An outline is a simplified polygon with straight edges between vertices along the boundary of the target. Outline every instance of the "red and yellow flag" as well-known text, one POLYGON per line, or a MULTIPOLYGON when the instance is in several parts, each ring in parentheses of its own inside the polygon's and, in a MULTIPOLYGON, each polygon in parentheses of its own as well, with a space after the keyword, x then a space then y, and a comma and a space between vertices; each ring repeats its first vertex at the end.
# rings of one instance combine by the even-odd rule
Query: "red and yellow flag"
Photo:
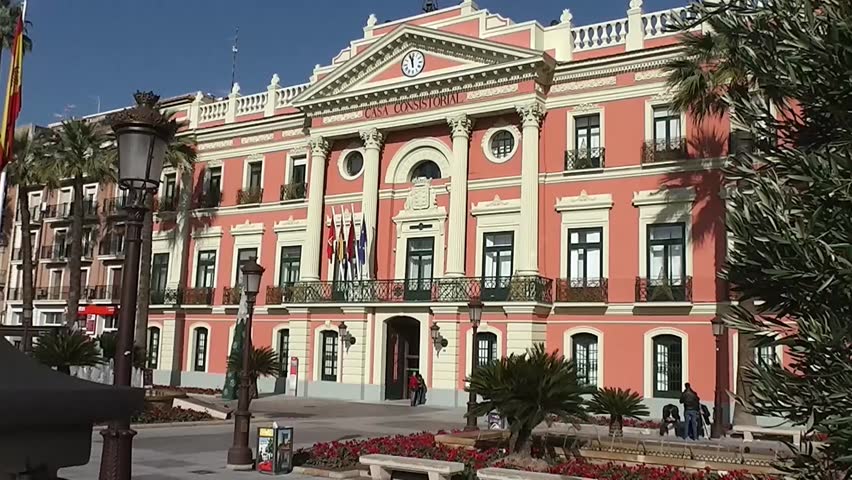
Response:
POLYGON ((22 71, 24 23, 22 15, 17 18, 10 58, 9 74, 4 107, 2 131, 0 131, 0 145, 2 145, 2 151, 0 159, 0 169, 1 171, 12 158, 14 134, 17 119, 21 109, 22 97, 22 86, 21 79, 22 71))

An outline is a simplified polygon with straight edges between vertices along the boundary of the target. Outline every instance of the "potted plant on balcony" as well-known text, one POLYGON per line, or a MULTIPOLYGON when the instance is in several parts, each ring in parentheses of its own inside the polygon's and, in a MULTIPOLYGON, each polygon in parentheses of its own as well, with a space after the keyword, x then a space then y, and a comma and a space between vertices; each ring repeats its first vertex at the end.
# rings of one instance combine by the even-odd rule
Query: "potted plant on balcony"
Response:
POLYGON ((590 412, 596 414, 604 414, 609 415, 609 434, 613 437, 623 437, 623 424, 625 418, 631 418, 639 420, 641 416, 651 415, 648 409, 642 402, 642 397, 638 393, 628 389, 606 387, 595 391, 587 405, 590 412))

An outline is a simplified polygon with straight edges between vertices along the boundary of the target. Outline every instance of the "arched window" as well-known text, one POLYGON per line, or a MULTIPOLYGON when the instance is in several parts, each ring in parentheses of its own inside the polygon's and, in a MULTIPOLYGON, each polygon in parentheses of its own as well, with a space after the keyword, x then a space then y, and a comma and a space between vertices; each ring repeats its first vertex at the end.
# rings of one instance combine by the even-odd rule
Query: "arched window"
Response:
POLYGON ((682 377, 682 338, 672 335, 659 335, 653 338, 653 378, 654 382, 653 391, 655 397, 677 398, 680 394, 683 382, 682 377))
POLYGON ((202 372, 206 371, 207 364, 206 361, 209 335, 207 327, 199 327, 194 330, 193 363, 192 367, 193 371, 197 371, 202 372))
POLYGON ((147 363, 147 368, 152 369, 157 369, 158 365, 160 342, 160 328, 153 326, 148 328, 148 333, 147 352, 148 356, 147 363))
POLYGON ((572 355, 577 371, 578 383, 582 386, 597 386, 598 372, 598 336, 588 333, 579 333, 572 336, 572 355))
POLYGON ((436 163, 430 160, 426 160, 416 165, 412 171, 411 176, 411 180, 418 178, 437 179, 441 178, 441 173, 440 169, 436 163))
POLYGON ((288 375, 289 371, 288 364, 289 366, 289 335, 290 337, 289 329, 280 329, 277 334, 277 352, 279 359, 279 372, 280 376, 285 377, 288 375))
POLYGON ((333 331, 323 331, 321 339, 321 370, 321 381, 337 381, 338 344, 338 333, 333 331))
POLYGON ((497 338, 496 334, 488 332, 478 332, 476 337, 477 359, 477 367, 489 365, 498 359, 497 348, 497 338))

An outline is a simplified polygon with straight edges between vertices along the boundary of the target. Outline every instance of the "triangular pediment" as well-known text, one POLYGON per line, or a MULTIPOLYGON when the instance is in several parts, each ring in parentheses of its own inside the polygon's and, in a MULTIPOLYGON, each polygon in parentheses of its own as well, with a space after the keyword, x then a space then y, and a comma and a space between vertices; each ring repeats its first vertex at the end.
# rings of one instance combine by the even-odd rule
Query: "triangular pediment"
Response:
POLYGON ((378 92, 388 87, 401 88, 422 83, 492 70, 511 65, 524 65, 544 60, 547 56, 543 52, 418 26, 406 24, 394 30, 317 82, 293 100, 293 104, 298 107, 330 99, 378 92), (422 52, 425 64, 420 74, 408 78, 402 71, 402 61, 405 56, 415 50, 422 52))

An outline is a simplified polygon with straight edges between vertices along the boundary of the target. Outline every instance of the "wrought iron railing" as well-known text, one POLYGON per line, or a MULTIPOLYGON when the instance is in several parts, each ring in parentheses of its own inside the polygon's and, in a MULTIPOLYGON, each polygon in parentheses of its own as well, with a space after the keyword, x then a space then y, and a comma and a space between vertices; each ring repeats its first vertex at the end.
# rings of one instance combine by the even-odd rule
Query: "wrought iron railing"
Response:
POLYGON ((96 286, 88 287, 88 298, 92 300, 109 300, 117 302, 120 300, 121 291, 122 289, 120 285, 98 285, 96 286))
POLYGON ((154 207, 155 210, 160 213, 168 213, 177 211, 177 197, 162 197, 157 199, 156 199, 154 207))
POLYGON ((692 302, 692 276, 687 276, 680 279, 669 279, 664 277, 656 278, 652 278, 636 277, 635 292, 635 300, 640 303, 661 302, 692 302))
POLYGON ((560 279, 556 281, 556 302, 573 302, 604 303, 608 302, 608 279, 604 278, 598 279, 560 279))
POLYGON ((553 279, 536 276, 495 277, 478 278, 406 279, 380 280, 299 282, 283 287, 267 287, 266 304, 352 303, 453 302, 465 303, 474 298, 480 298, 484 301, 553 303, 553 279))
POLYGON ((669 140, 650 140, 643 143, 642 148, 642 164, 652 164, 667 161, 688 159, 686 139, 682 138, 673 138, 669 140))
POLYGON ((222 300, 223 305, 238 305, 240 301, 241 293, 241 286, 235 286, 233 287, 224 287, 223 291, 222 300))
POLYGON ((166 289, 155 289, 151 291, 150 296, 149 304, 154 305, 173 305, 181 303, 182 299, 182 291, 174 288, 168 288, 166 289))
POLYGON ((99 255, 104 256, 119 256, 124 255, 125 242, 123 236, 116 236, 114 237, 109 235, 104 237, 99 246, 99 255))
POLYGON ((127 198, 126 196, 118 196, 120 197, 115 197, 104 200, 102 207, 104 213, 108 216, 118 216, 126 214, 127 198))
POLYGON ((200 196, 196 203, 196 208, 215 208, 220 206, 221 200, 221 192, 217 191, 212 191, 214 192, 209 192, 200 196))
POLYGON ((593 148, 570 150, 565 151, 565 170, 568 171, 603 168, 605 167, 605 148, 601 147, 599 148, 593 148))
POLYGON ((297 183, 291 183, 282 185, 280 189, 280 201, 302 199, 306 198, 306 184, 302 182, 297 183))
POLYGON ((41 259, 55 261, 65 261, 70 253, 70 244, 59 244, 42 246, 39 258, 41 259))
POLYGON ((34 290, 34 300, 63 300, 68 298, 69 287, 55 286, 50 287, 36 287, 34 290))
POLYGON ((189 288, 182 291, 182 303, 186 305, 213 305, 215 292, 215 288, 203 287, 196 288, 189 288))
MULTIPOLYGON (((43 215, 45 219, 64 220, 70 219, 73 215, 73 203, 68 203, 48 204, 43 215)), ((96 217, 98 208, 97 202, 94 200, 84 200, 83 203, 84 217, 96 217)))
POLYGON ((255 187, 250 187, 252 188, 238 190, 237 195, 237 204, 241 205, 261 203, 263 195, 263 188, 255 187))

